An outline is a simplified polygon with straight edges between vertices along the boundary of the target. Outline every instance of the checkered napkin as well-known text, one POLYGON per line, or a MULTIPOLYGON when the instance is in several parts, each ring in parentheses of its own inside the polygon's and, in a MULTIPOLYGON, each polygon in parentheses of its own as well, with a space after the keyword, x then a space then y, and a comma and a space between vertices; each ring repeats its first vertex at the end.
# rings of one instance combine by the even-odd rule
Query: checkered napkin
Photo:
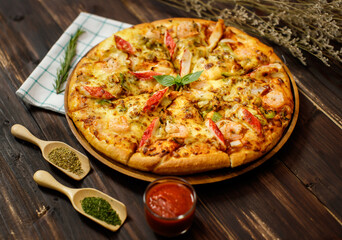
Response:
MULTIPOLYGON (((77 44, 76 55, 72 63, 72 68, 74 68, 77 63, 91 48, 117 31, 130 27, 132 25, 82 12, 66 30, 53 46, 40 63, 25 81, 16 93, 21 99, 29 104, 54 111, 64 114, 64 93, 56 94, 53 86, 55 82, 57 72, 64 58, 65 50, 72 35, 76 33, 77 29, 80 28, 85 31, 78 39, 77 44)), ((71 68, 70 73, 73 72, 71 68)))

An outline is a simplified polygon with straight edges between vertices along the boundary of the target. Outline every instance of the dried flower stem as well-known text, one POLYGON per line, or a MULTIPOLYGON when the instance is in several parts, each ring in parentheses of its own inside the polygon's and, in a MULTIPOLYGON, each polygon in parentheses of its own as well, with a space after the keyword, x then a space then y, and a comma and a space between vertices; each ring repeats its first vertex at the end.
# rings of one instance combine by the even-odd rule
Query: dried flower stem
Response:
POLYGON ((255 0, 169 0, 158 0, 168 5, 192 13, 196 16, 211 20, 224 19, 227 24, 238 27, 250 33, 265 37, 281 46, 286 47, 292 55, 296 57, 306 66, 306 60, 303 54, 302 50, 306 51, 319 59, 329 67, 329 60, 338 63, 342 63, 342 49, 340 45, 342 42, 342 1, 338 0, 327 1, 327 0, 255 0))

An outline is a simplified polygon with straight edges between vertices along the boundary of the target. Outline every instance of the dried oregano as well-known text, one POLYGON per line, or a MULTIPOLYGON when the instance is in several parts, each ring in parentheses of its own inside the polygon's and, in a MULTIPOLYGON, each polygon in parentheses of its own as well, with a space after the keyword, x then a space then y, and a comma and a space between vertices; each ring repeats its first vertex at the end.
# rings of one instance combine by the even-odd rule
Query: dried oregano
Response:
POLYGON ((69 149, 65 147, 60 147, 52 150, 48 155, 48 159, 53 163, 62 168, 78 175, 80 175, 83 173, 83 169, 81 167, 81 163, 76 153, 69 149))

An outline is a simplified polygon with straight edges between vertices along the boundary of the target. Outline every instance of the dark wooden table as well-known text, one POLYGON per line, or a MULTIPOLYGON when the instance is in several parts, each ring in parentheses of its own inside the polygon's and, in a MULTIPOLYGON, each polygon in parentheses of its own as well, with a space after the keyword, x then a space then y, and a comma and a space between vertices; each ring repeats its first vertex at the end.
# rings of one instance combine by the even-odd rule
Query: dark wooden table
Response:
MULTIPOLYGON (((59 0, 0 0, 0 120, 1 126, 0 143, 0 239, 160 239, 149 228, 144 218, 142 196, 148 183, 126 176, 111 169, 89 155, 93 170, 83 181, 77 182, 70 179, 43 160, 38 147, 13 137, 10 132, 11 126, 16 123, 24 124, 33 134, 42 139, 63 141, 87 154, 71 133, 66 121, 65 116, 24 104, 15 94, 17 90, 63 32, 79 14, 83 11, 133 24, 171 17, 189 16, 187 13, 172 9, 156 1, 150 0, 85 0, 81 1, 59 0), (55 191, 38 187, 31 176, 39 169, 47 170, 62 183, 70 187, 93 187, 107 193, 125 203, 128 209, 128 219, 118 232, 111 232, 97 225, 74 211, 67 197, 55 191)), ((300 113, 297 125, 291 137, 281 150, 264 164, 254 170, 233 179, 211 184, 194 186, 199 196, 195 220, 191 228, 181 239, 342 239, 342 199, 342 71, 338 66, 327 67, 308 55, 308 67, 303 66, 283 49, 274 46, 278 54, 284 57, 289 68, 296 78, 300 94, 300 113)))

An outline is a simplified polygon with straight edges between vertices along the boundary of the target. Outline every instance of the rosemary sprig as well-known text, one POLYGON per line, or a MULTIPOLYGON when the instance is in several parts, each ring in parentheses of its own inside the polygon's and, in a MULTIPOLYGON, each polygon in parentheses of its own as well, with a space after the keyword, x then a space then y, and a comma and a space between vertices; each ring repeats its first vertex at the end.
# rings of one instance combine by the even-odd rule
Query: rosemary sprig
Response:
POLYGON ((76 54, 76 50, 77 40, 80 35, 85 32, 81 29, 78 29, 74 35, 71 38, 65 51, 64 61, 62 62, 60 67, 57 72, 57 78, 55 79, 54 90, 55 88, 57 94, 61 93, 65 90, 64 89, 62 90, 60 89, 62 85, 67 79, 69 71, 71 67, 71 62, 74 57, 76 54))

